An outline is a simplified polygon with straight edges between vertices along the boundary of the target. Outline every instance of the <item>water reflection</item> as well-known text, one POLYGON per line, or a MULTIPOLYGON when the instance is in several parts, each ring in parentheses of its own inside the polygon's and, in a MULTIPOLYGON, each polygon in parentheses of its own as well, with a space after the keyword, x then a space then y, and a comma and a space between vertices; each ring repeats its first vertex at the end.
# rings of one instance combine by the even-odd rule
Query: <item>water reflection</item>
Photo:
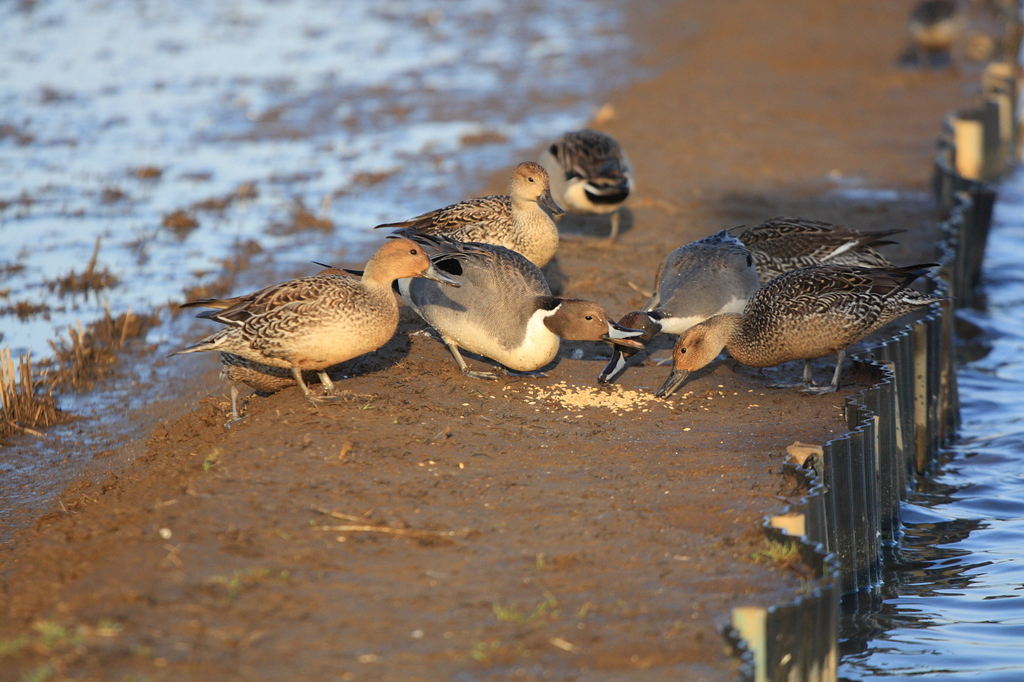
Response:
POLYGON ((1002 188, 985 263, 986 310, 963 311, 967 326, 983 334, 972 340, 972 359, 958 373, 963 422, 961 439, 937 474, 925 480, 903 508, 905 537, 886 563, 883 585, 876 594, 855 596, 841 625, 842 653, 840 675, 843 680, 932 678, 946 680, 1024 680, 1024 657, 1019 646, 1024 637, 1024 488, 1021 459, 1024 454, 1024 293, 1024 274, 1018 262, 1024 250, 1024 176, 1020 172, 1002 188))

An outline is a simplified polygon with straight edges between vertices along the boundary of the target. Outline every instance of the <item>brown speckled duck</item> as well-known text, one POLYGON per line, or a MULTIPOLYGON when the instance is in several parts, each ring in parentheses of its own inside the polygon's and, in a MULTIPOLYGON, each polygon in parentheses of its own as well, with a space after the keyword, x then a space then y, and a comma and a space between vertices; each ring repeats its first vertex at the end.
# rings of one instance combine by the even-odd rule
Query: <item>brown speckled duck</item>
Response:
POLYGON ((890 268, 894 265, 877 251, 875 247, 896 243, 886 238, 905 230, 896 229, 873 232, 862 232, 839 225, 800 218, 784 217, 775 217, 748 228, 738 235, 739 240, 752 252, 762 286, 785 272, 804 267, 829 264, 881 268, 890 268))
MULTIPOLYGON (((212 351, 238 356, 249 363, 229 363, 247 372, 258 371, 265 366, 287 370, 310 402, 321 400, 310 393, 303 377, 303 371, 316 371, 327 393, 333 393, 334 387, 325 369, 377 349, 393 337, 399 317, 398 305, 391 286, 399 278, 423 277, 456 287, 458 283, 435 269, 421 246, 407 239, 393 239, 385 243, 368 262, 361 278, 331 268, 313 276, 287 281, 237 298, 216 300, 205 299, 186 304, 215 308, 199 316, 223 323, 226 327, 197 343, 172 354, 212 351)), ((229 377, 246 375, 229 370, 229 377)), ((278 381, 271 381, 268 386, 278 385, 278 381)))
POLYGON ((922 294, 909 288, 910 284, 935 264, 920 264, 905 267, 876 269, 836 265, 808 267, 786 273, 771 281, 754 296, 741 314, 729 313, 715 316, 691 328, 678 339, 673 351, 673 371, 655 395, 662 397, 670 395, 684 382, 688 375, 712 362, 724 348, 739 362, 756 367, 767 367, 793 360, 807 360, 837 353, 837 365, 830 385, 818 387, 810 382, 809 363, 805 363, 803 390, 810 393, 825 393, 837 390, 845 349, 886 324, 918 308, 943 299, 922 294))
POLYGON ((402 222, 382 224, 376 228, 411 228, 423 235, 440 235, 457 241, 486 243, 505 247, 523 255, 539 268, 545 267, 558 248, 559 236, 553 217, 561 216, 563 212, 552 198, 547 172, 536 163, 524 162, 515 167, 510 179, 510 194, 478 197, 432 211, 402 222))

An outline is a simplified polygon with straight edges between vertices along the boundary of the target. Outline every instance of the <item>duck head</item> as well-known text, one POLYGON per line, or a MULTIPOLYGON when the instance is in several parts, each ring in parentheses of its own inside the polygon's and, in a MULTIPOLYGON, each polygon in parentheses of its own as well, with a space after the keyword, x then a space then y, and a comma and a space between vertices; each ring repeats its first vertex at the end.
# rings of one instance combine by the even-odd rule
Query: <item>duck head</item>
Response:
POLYGON ((519 163, 513 171, 510 181, 510 195, 514 201, 531 201, 537 203, 554 217, 563 216, 564 212, 551 195, 549 177, 547 171, 537 163, 529 162, 519 163))

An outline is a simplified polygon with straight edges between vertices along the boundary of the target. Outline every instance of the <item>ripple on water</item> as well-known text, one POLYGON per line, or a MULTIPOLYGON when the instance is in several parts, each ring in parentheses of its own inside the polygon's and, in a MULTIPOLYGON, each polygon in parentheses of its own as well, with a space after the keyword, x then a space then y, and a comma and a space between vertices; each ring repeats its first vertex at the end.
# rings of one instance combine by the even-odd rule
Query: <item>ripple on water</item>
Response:
POLYGON ((0 243, 0 270, 7 301, 48 306, 48 312, 23 318, 2 314, 3 343, 16 353, 49 354, 47 340, 72 323, 100 318, 106 300, 115 315, 181 300, 183 289, 215 279, 238 243, 253 241, 285 267, 347 251, 361 256, 383 237, 369 228, 465 197, 466 186, 479 187, 482 175, 516 164, 516 149, 534 151, 545 139, 584 123, 597 104, 597 94, 626 80, 622 9, 615 2, 595 3, 582 13, 570 0, 550 0, 521 13, 496 0, 424 3, 401 0, 291 0, 220 3, 131 3, 44 0, 0 5, 0 243), (102 240, 99 262, 119 278, 118 284, 86 299, 59 298, 46 284, 85 265, 98 237, 102 240), (334 230, 280 230, 298 206, 332 221, 334 230), (197 222, 196 229, 173 229, 164 218, 180 209, 197 222), (257 191, 238 197, 243 184, 257 191))
POLYGON ((983 280, 988 302, 987 310, 963 311, 963 316, 982 331, 991 351, 957 371, 963 423, 960 442, 952 449, 950 462, 901 508, 906 529, 898 567, 887 567, 877 611, 850 615, 843 622, 844 651, 839 673, 844 680, 891 679, 921 679, 1003 681, 1024 679, 1024 601, 1024 451, 1024 341, 1024 274, 1018 262, 1024 250, 1024 174, 1020 170, 1002 186, 987 252, 983 280))
MULTIPOLYGON (((359 260, 384 238, 371 228, 464 198, 493 173, 534 155, 544 141, 585 124, 605 93, 630 79, 624 3, 612 0, 580 6, 571 0, 532 3, 528 12, 501 1, 419 2, 411 0, 243 0, 227 3, 37 1, 0 3, 0 320, 0 346, 11 346, 14 354, 48 355, 50 340, 73 324, 101 318, 106 303, 114 316, 184 300, 185 290, 215 281, 239 246, 271 258, 280 271, 292 272, 312 261, 359 260), (97 264, 116 275, 119 283, 94 295, 61 298, 47 284, 87 264, 98 237, 102 241, 97 264), (294 217, 300 209, 331 222, 331 229, 302 229, 294 217), (47 312, 22 318, 1 311, 20 302, 48 307, 47 312), (180 210, 196 222, 166 220, 180 210)), ((104 397, 61 396, 61 406, 86 420, 52 430, 53 443, 69 439, 84 446, 62 455, 58 466, 47 460, 46 444, 33 443, 4 452, 4 504, 0 504, 0 542, 16 505, 44 505, 77 464, 114 447, 146 426, 123 418, 135 405, 160 401, 160 385, 181 384, 182 369, 169 367, 132 367, 125 387, 107 385, 104 397)), ((184 320, 152 329, 146 341, 160 345, 157 356, 180 344, 184 320)))

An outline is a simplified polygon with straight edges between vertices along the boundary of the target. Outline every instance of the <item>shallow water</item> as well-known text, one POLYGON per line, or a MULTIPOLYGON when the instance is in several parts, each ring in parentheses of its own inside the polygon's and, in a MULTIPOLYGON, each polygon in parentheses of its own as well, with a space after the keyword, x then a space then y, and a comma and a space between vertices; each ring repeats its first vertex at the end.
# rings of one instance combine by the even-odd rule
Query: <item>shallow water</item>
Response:
POLYGON ((294 0, 184 3, 46 0, 0 4, 0 310, 23 303, 44 309, 35 315, 0 315, 0 342, 15 353, 49 354, 48 341, 75 322, 97 319, 108 301, 113 313, 144 310, 181 298, 184 289, 216 278, 237 244, 253 241, 283 265, 338 258, 341 251, 364 255, 383 237, 369 228, 461 199, 493 171, 512 166, 562 131, 584 125, 604 92, 627 78, 623 9, 614 2, 577 3, 561 0, 512 4, 498 0, 465 0, 455 3, 402 0, 294 0), (99 237, 98 266, 117 277, 120 283, 91 296, 59 296, 50 287, 60 277, 85 268, 99 237), (334 223, 333 231, 289 229, 297 205, 334 223), (178 209, 191 213, 199 227, 173 229, 162 222, 178 209), (209 199, 230 200, 224 207, 199 204, 209 199))
POLYGON ((1002 186, 984 263, 983 288, 988 301, 984 310, 963 310, 961 315, 985 332, 977 341, 991 348, 985 356, 961 367, 958 376, 963 421, 959 441, 950 451, 948 462, 912 496, 903 513, 906 530, 898 561, 888 568, 878 602, 846 618, 840 676, 847 680, 919 678, 996 681, 1024 679, 1024 414, 1024 272, 1019 265, 1024 249, 1024 171, 1020 170, 1002 186))
MULTIPOLYGON (((471 196, 496 172, 508 170, 565 130, 584 126, 608 92, 638 74, 631 72, 624 4, 615 0, 541 2, 377 0, 247 0, 236 2, 115 2, 111 0, 42 0, 0 3, 0 346, 37 358, 51 354, 48 341, 64 334, 69 325, 99 319, 108 304, 113 314, 148 311, 185 298, 185 290, 217 279, 240 246, 273 260, 267 270, 285 273, 320 269, 308 263, 363 259, 385 236, 371 228, 471 196), (52 286, 59 277, 84 270, 99 238, 98 270, 107 269, 119 282, 97 293, 62 297, 52 286), (333 224, 332 229, 294 229, 292 215, 297 206, 333 224), (174 229, 163 218, 185 210, 199 225, 174 229), (44 311, 21 318, 11 310, 18 304, 41 307, 44 311)), ((183 409, 181 393, 208 394, 199 368, 208 357, 151 363, 196 334, 186 315, 173 322, 152 329, 145 342, 159 347, 147 361, 121 368, 122 375, 99 391, 60 395, 60 408, 82 419, 48 430, 45 439, 23 439, 0 460, 0 543, 7 539, 71 481, 118 470, 111 452, 140 447, 161 409, 142 410, 162 400, 177 400, 165 413, 183 409)), ((247 281, 249 290, 275 282, 247 281)))

